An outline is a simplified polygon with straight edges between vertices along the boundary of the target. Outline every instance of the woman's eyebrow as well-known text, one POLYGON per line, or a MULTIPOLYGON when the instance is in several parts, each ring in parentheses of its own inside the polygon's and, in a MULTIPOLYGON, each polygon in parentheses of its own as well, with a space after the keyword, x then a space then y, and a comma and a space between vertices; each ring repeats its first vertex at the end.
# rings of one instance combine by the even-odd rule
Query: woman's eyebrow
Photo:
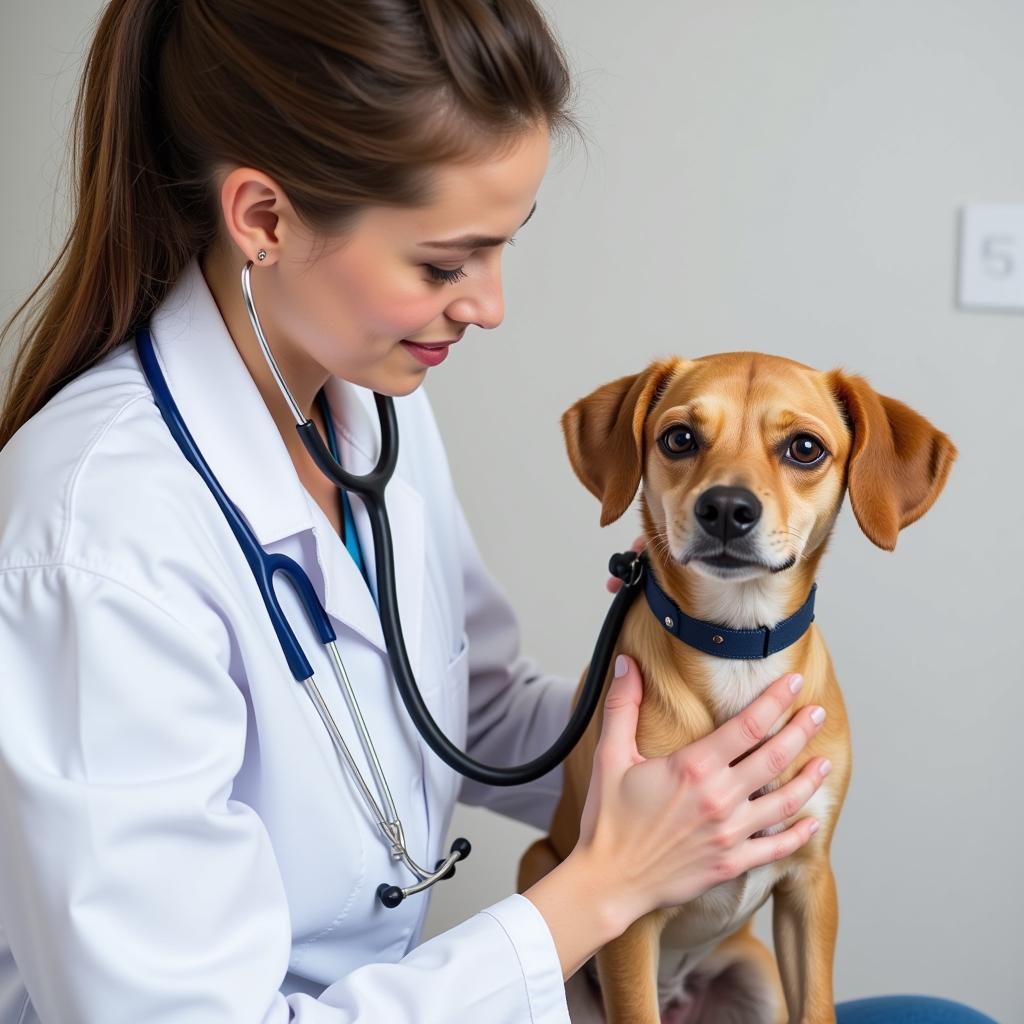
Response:
MULTIPOLYGON (((507 238, 472 235, 468 235, 453 239, 440 241, 426 241, 418 244, 438 248, 454 249, 471 248, 481 248, 497 246, 505 243, 507 238)), ((530 219, 537 208, 536 201, 520 227, 524 226, 530 219)))

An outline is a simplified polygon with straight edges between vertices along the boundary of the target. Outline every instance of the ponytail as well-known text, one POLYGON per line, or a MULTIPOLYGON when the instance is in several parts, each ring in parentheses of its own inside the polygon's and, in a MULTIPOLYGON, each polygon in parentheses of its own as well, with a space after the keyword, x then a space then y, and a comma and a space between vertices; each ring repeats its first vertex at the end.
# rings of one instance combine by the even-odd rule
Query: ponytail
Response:
POLYGON ((166 139, 154 90, 162 38, 173 15, 174 2, 117 0, 105 8, 88 55, 74 107, 73 158, 78 178, 72 224, 63 247, 41 281, 0 330, 1 341, 52 276, 53 282, 43 309, 37 313, 13 366, 0 423, 0 446, 61 387, 119 343, 139 320, 147 318, 202 241, 200 230, 210 226, 184 213, 160 160, 166 139))

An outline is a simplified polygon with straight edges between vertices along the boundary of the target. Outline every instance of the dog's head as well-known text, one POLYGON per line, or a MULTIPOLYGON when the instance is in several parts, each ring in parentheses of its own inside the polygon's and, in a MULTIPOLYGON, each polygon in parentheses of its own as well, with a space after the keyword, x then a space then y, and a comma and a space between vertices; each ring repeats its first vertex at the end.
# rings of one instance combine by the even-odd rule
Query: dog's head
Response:
POLYGON ((933 504, 944 485, 958 451, 950 439, 904 403, 877 393, 864 378, 837 370, 821 372, 783 357, 740 351, 691 359, 676 358, 655 362, 642 372, 605 384, 567 410, 561 418, 570 459, 579 479, 602 502, 601 525, 613 522, 629 507, 642 481, 646 515, 674 561, 714 578, 738 580, 782 572, 813 553, 827 539, 847 488, 858 524, 873 544, 892 551, 899 530, 921 517, 933 504))

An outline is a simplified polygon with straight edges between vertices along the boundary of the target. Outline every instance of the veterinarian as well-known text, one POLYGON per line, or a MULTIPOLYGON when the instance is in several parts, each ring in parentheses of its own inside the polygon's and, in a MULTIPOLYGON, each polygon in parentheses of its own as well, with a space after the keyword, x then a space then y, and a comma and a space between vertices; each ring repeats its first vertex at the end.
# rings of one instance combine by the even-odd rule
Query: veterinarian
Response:
MULTIPOLYGON (((642 683, 632 662, 618 663, 578 849, 527 893, 510 895, 436 938, 420 943, 430 893, 470 847, 442 848, 456 798, 544 828, 559 796, 558 768, 516 788, 461 778, 417 734, 396 691, 382 605, 397 603, 405 652, 426 706, 450 740, 487 765, 517 765, 547 751, 568 721, 574 682, 545 675, 519 653, 515 615, 482 564, 452 484, 441 438, 421 383, 468 331, 502 322, 502 248, 532 216, 553 136, 573 130, 565 59, 531 0, 324 0, 316 5, 267 0, 115 0, 101 11, 76 110, 77 203, 69 234, 22 340, 0 424, 0 1024, 167 1021, 565 1023, 564 979, 643 913, 692 898, 729 876, 793 852, 813 834, 810 816, 775 837, 722 843, 724 826, 746 835, 784 819, 783 800, 809 800, 821 777, 815 762, 775 795, 753 802, 734 789, 730 765, 788 709, 800 679, 780 678, 744 714, 673 758, 642 760, 634 742, 642 683), (372 505, 324 470, 368 475, 388 446, 374 393, 392 398, 399 448, 386 493, 395 581, 381 580, 372 505), (726 799, 728 822, 710 822, 704 808, 726 799), (277 570, 303 586, 264 586, 277 570)), ((752 757, 761 786, 797 757, 818 725, 807 707, 752 757)), ((936 1020, 982 1019, 938 1000, 870 1001, 839 1010, 845 1022, 933 1006, 936 1020)))

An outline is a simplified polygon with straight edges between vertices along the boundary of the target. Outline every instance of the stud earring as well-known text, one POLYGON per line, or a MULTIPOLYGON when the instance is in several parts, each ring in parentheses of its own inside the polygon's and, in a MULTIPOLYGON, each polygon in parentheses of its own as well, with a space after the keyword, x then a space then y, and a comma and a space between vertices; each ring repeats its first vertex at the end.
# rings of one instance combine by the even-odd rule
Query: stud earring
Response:
POLYGON ((267 256, 267 251, 264 249, 260 249, 257 254, 257 259, 262 262, 267 256))

